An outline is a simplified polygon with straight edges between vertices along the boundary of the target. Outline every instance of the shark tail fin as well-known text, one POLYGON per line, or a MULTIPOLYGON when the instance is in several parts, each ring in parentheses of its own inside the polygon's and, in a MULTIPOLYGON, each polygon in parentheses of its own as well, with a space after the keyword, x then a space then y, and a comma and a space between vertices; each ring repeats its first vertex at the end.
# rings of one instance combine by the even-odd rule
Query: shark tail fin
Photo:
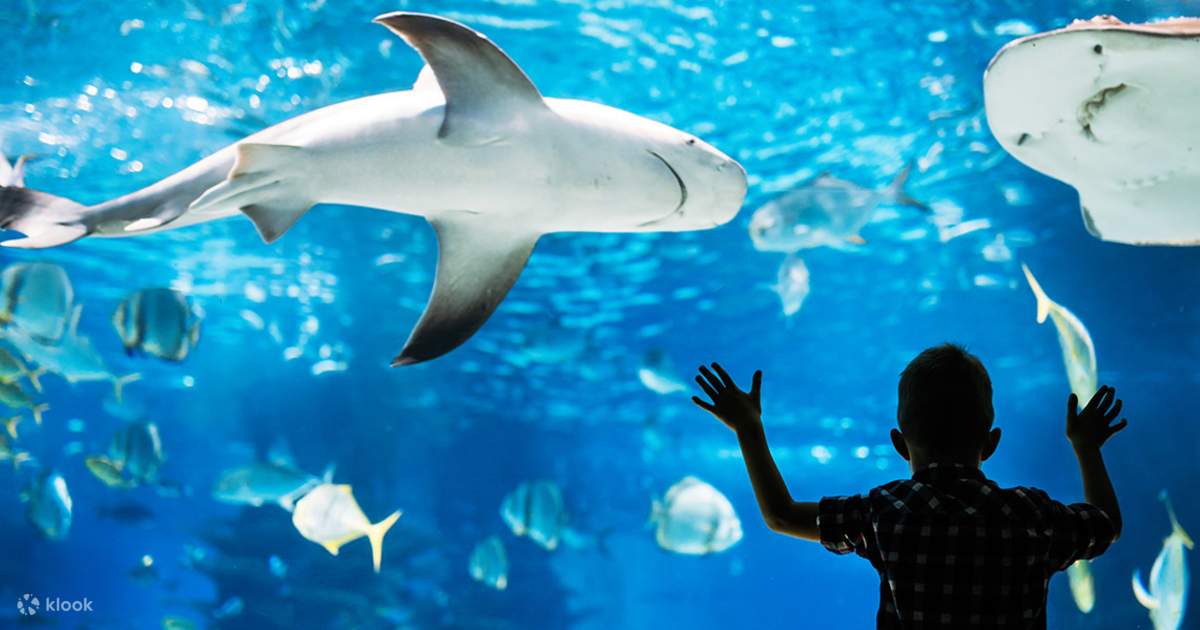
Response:
POLYGON ((381 568, 383 539, 387 532, 399 518, 401 515, 401 511, 396 511, 380 522, 368 526, 367 534, 372 550, 374 572, 379 573, 381 568))
POLYGON ((0 186, 0 229, 15 230, 25 236, 0 242, 0 246, 27 249, 48 248, 72 242, 87 235, 92 230, 84 223, 85 206, 64 198, 18 186, 0 186))
POLYGON ((1158 607, 1158 601, 1148 590, 1143 583, 1141 578, 1140 571, 1135 568, 1132 578, 1132 586, 1136 599, 1141 605, 1149 610, 1153 610, 1158 607))
POLYGON ((1182 527, 1177 518, 1169 497, 1165 489, 1159 492, 1159 499, 1165 503, 1168 514, 1172 527, 1172 534, 1180 537, 1184 544, 1189 549, 1193 549, 1195 544, 1188 534, 1182 527))
POLYGON ((1050 308, 1053 303, 1042 288, 1030 270, 1027 265, 1022 264, 1022 269, 1036 299, 1037 305, 1037 313, 1036 320, 1039 324, 1044 322, 1050 313, 1050 308))
POLYGON ((118 377, 113 380, 114 396, 118 403, 123 402, 123 390, 125 385, 140 380, 142 377, 140 373, 132 373, 124 376, 118 377))
POLYGON ((928 205, 910 196, 907 192, 905 188, 913 167, 914 163, 910 160, 905 166, 897 175, 888 187, 885 194, 888 200, 896 204, 912 207, 926 213, 931 213, 932 211, 928 205))

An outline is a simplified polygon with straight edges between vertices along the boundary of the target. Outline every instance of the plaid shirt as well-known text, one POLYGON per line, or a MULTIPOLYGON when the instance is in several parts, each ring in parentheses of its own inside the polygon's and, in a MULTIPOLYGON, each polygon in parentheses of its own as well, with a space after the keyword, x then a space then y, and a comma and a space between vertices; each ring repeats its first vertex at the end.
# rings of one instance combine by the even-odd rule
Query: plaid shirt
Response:
POLYGON ((912 479, 891 482, 862 495, 821 499, 818 520, 822 545, 836 554, 854 552, 870 561, 881 577, 878 629, 981 628, 1045 629, 1046 603, 1050 576, 1080 559, 1092 558, 1104 552, 1117 537, 1110 518, 1097 507, 1082 503, 1065 506, 1038 489, 1023 487, 1002 489, 975 468, 935 464, 914 474, 912 479))

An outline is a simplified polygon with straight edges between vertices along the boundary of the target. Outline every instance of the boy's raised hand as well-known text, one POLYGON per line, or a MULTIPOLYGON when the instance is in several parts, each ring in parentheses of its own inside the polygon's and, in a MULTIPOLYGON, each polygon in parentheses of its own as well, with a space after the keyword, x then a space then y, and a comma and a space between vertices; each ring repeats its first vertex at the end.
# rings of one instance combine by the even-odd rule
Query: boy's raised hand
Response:
POLYGON ((754 372, 750 392, 744 392, 739 389, 731 378, 719 364, 714 362, 712 366, 713 372, 703 365, 698 368, 700 373, 695 380, 711 400, 711 404, 696 396, 691 399, 696 405, 710 413, 736 432, 761 426, 761 410, 760 395, 762 374, 761 370, 754 372))
POLYGON ((1098 449, 1113 435, 1128 426, 1125 418, 1114 424, 1112 423, 1120 414, 1123 402, 1115 397, 1115 388, 1102 386, 1082 410, 1078 411, 1078 397, 1073 393, 1069 396, 1066 433, 1069 440, 1077 451, 1084 449, 1098 449))

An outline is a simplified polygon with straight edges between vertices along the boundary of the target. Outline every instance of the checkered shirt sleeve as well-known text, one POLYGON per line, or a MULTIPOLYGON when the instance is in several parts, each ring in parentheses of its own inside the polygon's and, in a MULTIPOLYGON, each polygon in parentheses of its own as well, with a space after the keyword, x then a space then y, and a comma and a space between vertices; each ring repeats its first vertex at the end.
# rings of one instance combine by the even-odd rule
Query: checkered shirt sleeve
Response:
POLYGON ((868 545, 867 534, 870 530, 867 501, 860 495, 828 497, 821 499, 818 509, 818 525, 821 541, 824 547, 837 554, 856 552, 860 555, 864 555, 868 545))
POLYGON ((1113 522, 1101 508, 1085 503, 1078 503, 1067 505, 1051 499, 1044 493, 1038 491, 1045 502, 1043 510, 1044 521, 1051 532, 1049 555, 1049 564, 1053 570, 1064 570, 1077 560, 1094 558, 1102 554, 1118 537, 1113 522))

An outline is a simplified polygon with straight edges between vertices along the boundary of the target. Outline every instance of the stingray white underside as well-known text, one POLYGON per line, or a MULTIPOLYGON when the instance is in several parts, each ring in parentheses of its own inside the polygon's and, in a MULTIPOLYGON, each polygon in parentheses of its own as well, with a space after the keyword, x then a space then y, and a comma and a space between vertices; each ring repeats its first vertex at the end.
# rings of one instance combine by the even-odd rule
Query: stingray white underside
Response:
POLYGON ((1003 147, 1025 165, 1074 186, 1079 192, 1084 221, 1090 233, 1104 240, 1139 245, 1200 245, 1200 30, 1195 21, 1179 21, 1168 27, 1117 24, 1109 18, 1024 38, 1006 45, 993 59, 984 77, 985 106, 990 129, 1003 147))

